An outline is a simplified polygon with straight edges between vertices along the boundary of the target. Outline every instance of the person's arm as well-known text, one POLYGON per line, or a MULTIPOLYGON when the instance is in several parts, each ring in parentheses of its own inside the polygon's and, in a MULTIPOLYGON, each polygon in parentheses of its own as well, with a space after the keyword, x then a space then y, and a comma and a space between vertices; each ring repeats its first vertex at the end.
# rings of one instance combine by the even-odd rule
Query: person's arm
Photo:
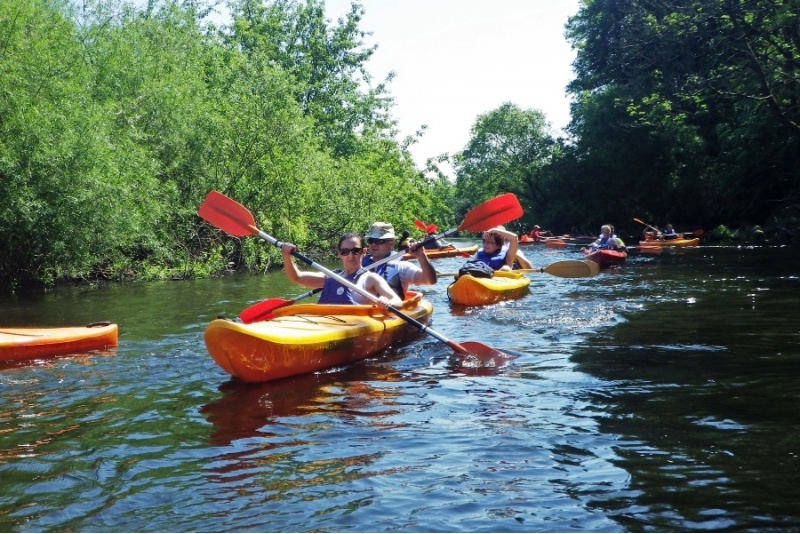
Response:
POLYGON ((281 249, 283 262, 287 277, 291 282, 311 288, 323 288, 325 277, 323 273, 299 271, 293 260, 291 253, 296 249, 296 246, 290 243, 283 243, 281 249))
POLYGON ((408 251, 418 260, 420 271, 422 275, 421 277, 415 275, 413 282, 417 285, 434 285, 437 281, 437 276, 436 271, 426 254, 424 247, 418 245, 420 243, 410 242, 408 251))
POLYGON ((378 301, 375 305, 384 310, 391 306, 398 308, 402 306, 402 300, 394 291, 385 279, 375 273, 369 272, 361 276, 365 276, 364 286, 366 290, 378 297, 378 301))
POLYGON ((505 265, 501 269, 508 267, 508 270, 512 268, 515 261, 518 249, 518 237, 516 233, 496 228, 489 231, 492 233, 499 235, 509 241, 509 247, 506 253, 505 260, 505 265))

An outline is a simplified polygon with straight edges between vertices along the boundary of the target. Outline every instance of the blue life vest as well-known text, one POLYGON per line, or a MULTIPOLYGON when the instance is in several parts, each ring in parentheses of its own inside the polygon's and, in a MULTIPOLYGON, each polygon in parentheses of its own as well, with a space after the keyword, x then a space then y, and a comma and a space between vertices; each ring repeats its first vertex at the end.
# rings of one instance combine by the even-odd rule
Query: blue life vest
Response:
MULTIPOLYGON (((353 291, 349 288, 341 284, 332 278, 326 277, 324 283, 318 302, 320 304, 347 304, 345 305, 357 304, 353 298, 353 291)), ((353 274, 343 277, 350 282, 354 283, 359 276, 366 271, 360 270, 353 274)), ((342 275, 342 271, 336 270, 336 274, 342 275)))
MULTIPOLYGON (((383 264, 372 270, 374 272, 386 280, 390 286, 399 297, 404 300, 405 296, 398 263, 399 262, 394 261, 383 264)), ((367 256, 362 261, 362 266, 367 267, 376 261, 371 256, 367 256)))
POLYGON ((506 263, 506 257, 508 248, 504 246, 492 256, 487 253, 481 248, 476 254, 476 259, 489 265, 492 269, 497 270, 504 266, 506 263))
POLYGON ((598 242, 592 244, 592 249, 595 250, 604 249, 608 249, 612 248, 611 243, 611 237, 606 237, 601 235, 598 242))

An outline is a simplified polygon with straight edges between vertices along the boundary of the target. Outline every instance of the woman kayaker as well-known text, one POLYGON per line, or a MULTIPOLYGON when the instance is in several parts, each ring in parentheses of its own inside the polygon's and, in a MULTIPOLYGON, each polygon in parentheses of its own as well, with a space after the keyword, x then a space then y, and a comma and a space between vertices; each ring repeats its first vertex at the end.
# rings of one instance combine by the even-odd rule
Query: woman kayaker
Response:
POLYGON ((482 246, 472 259, 482 261, 487 264, 496 271, 498 270, 511 271, 518 256, 518 237, 516 233, 505 230, 503 227, 497 227, 484 232, 482 238, 482 246), (509 244, 505 245, 507 239, 509 244))
MULTIPOLYGON (((398 307, 402 306, 402 300, 382 277, 372 272, 362 269, 361 262, 366 250, 363 244, 363 239, 358 233, 347 233, 340 238, 337 250, 343 265, 341 276, 355 285, 378 298, 377 306, 385 311, 390 306, 398 307)), ((318 303, 323 304, 371 304, 369 299, 319 272, 300 271, 294 263, 291 253, 296 249, 296 245, 289 243, 283 243, 281 247, 283 262, 286 271, 287 277, 291 282, 311 288, 323 288, 318 303)))
POLYGON ((601 228, 601 233, 599 237, 595 242, 591 244, 591 250, 594 251, 603 249, 618 250, 625 250, 625 246, 624 242, 614 234, 613 226, 609 225, 603 225, 601 228))

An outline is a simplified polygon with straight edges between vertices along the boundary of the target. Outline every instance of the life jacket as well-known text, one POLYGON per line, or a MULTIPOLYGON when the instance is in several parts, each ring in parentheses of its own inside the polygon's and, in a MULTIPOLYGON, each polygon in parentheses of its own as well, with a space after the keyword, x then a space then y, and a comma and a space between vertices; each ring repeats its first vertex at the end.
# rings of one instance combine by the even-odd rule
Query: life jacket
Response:
POLYGON ((489 265, 492 269, 497 270, 505 265, 508 248, 505 246, 500 249, 492 257, 481 248, 476 254, 476 260, 481 261, 489 265))
MULTIPOLYGON (((357 304, 353 298, 353 291, 349 288, 341 284, 332 278, 326 277, 324 283, 318 302, 320 304, 344 304, 346 305, 357 304)), ((350 275, 344 277, 341 270, 334 271, 352 283, 355 283, 358 277, 366 271, 362 269, 350 275)))
POLYGON ((612 243, 612 236, 606 237, 601 235, 596 243, 592 244, 592 250, 608 249, 613 248, 612 243))
MULTIPOLYGON (((405 300, 405 294, 400 274, 399 265, 397 261, 393 261, 382 264, 372 271, 385 279, 393 290, 401 299, 405 300)), ((362 261, 362 266, 367 267, 376 261, 371 256, 367 256, 362 261)))

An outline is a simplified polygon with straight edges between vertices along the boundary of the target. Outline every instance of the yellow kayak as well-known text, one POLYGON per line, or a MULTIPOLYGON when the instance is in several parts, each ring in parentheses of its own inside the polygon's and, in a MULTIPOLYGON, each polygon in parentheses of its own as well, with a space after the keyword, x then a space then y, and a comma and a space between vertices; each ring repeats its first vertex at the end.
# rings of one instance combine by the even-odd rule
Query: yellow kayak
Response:
POLYGON ((530 279, 520 273, 511 271, 495 271, 493 278, 477 278, 470 275, 463 275, 457 278, 447 289, 448 296, 452 303, 468 306, 476 306, 492 304, 500 301, 518 298, 529 292, 530 279))
MULTIPOLYGON (((389 312, 384 312, 371 305, 343 305, 299 304, 276 309, 272 319, 248 324, 222 319, 213 320, 206 329, 204 337, 208 352, 217 364, 228 373, 246 382, 263 382, 300 374, 310 373, 368 358, 391 345, 417 336, 421 330, 389 312)), ((427 323, 432 313, 432 304, 422 299, 421 294, 409 292, 410 298, 405 300, 400 311, 422 323, 427 323)))
POLYGON ((651 246, 674 247, 691 247, 698 246, 700 242, 699 236, 691 239, 682 239, 660 240, 656 239, 650 240, 639 241, 639 246, 651 246))
POLYGON ((0 327, 0 360, 20 360, 87 351, 117 346, 118 341, 118 325, 104 322, 75 327, 10 328, 6 327, 0 327))

